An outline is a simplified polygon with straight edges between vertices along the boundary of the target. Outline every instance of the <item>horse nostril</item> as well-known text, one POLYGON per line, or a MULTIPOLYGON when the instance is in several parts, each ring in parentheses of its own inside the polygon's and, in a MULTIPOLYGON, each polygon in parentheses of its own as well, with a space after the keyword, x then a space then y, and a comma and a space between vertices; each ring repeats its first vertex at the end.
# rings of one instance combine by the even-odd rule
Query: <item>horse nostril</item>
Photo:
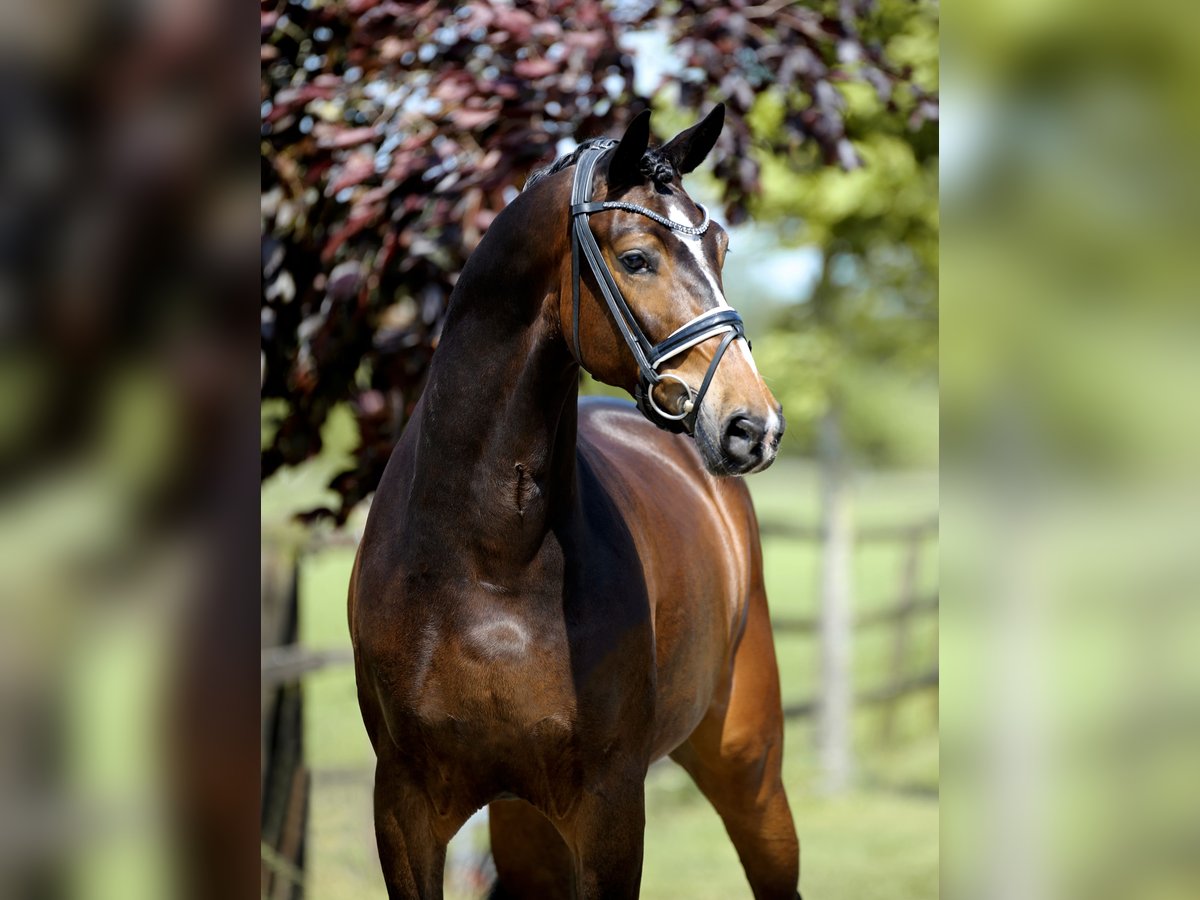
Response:
POLYGON ((728 420, 722 436, 721 448, 729 459, 742 464, 755 462, 762 458, 763 451, 764 423, 757 419, 744 415, 735 415, 728 420))
POLYGON ((777 451, 786 428, 786 421, 783 415, 782 407, 778 406, 775 412, 776 426, 773 437, 771 441, 771 447, 773 451, 777 451))

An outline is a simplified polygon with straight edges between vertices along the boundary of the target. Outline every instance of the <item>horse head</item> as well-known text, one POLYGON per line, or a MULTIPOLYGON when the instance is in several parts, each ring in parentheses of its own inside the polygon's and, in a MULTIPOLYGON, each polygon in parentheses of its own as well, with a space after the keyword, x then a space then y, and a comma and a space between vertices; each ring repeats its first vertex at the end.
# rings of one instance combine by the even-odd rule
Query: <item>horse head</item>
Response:
MULTIPOLYGON (((592 259, 567 266, 563 276, 572 286, 561 291, 560 320, 580 364, 599 381, 629 390, 649 419, 661 427, 692 433, 707 468, 715 475, 744 474, 764 469, 773 461, 785 426, 781 408, 758 372, 738 316, 725 300, 721 272, 728 246, 728 234, 683 190, 681 176, 694 170, 710 153, 724 124, 724 106, 719 104, 701 121, 655 149, 650 147, 649 110, 635 117, 618 143, 602 142, 589 149, 597 158, 581 172, 576 170, 573 199, 572 220, 582 214, 607 273, 592 259)), ((588 150, 585 144, 575 165, 583 169, 588 150)), ((577 241, 590 244, 585 233, 577 241)))

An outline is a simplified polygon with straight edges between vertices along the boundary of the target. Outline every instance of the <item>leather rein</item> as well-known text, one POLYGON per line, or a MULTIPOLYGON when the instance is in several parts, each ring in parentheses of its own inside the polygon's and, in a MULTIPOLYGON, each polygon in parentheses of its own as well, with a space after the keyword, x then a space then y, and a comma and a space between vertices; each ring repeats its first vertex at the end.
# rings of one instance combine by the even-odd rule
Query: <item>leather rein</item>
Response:
POLYGON ((745 337, 744 323, 738 312, 726 305, 703 311, 657 344, 652 343, 642 330, 606 264, 588 222, 589 215, 615 209, 643 214, 673 231, 692 236, 704 235, 710 223, 707 211, 702 205, 703 221, 697 226, 682 225, 644 207, 619 201, 591 201, 591 188, 596 164, 604 153, 617 145, 617 141, 602 141, 583 149, 576 164, 570 207, 571 225, 573 299, 573 342, 576 359, 582 364, 579 335, 580 323, 580 253, 586 258, 610 312, 639 368, 639 382, 634 394, 638 409, 654 424, 669 431, 692 434, 701 404, 723 355, 734 340, 745 337), (680 376, 657 371, 664 362, 717 335, 724 335, 696 392, 680 376), (653 388, 667 379, 681 385, 688 395, 679 413, 670 413, 660 407, 654 398, 653 388))

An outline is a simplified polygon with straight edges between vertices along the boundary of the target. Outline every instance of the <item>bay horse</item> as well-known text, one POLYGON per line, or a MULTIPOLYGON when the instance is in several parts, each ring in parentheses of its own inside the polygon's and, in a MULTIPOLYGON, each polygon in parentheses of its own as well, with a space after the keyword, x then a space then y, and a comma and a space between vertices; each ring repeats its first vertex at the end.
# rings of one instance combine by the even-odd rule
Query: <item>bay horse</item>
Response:
POLYGON ((728 236, 680 187, 680 180, 709 154, 724 123, 722 106, 655 150, 649 148, 649 111, 634 118, 619 141, 593 140, 531 177, 525 188, 496 218, 457 281, 426 386, 376 492, 351 576, 349 616, 361 713, 377 756, 374 791, 375 829, 389 897, 441 898, 446 844, 471 814, 488 804, 497 898, 626 898, 639 892, 644 840, 644 780, 650 763, 668 754, 687 770, 722 818, 756 898, 798 898, 799 848, 781 776, 783 718, 755 511, 740 475, 763 469, 773 461, 784 426, 781 409, 755 368, 739 315, 725 303, 720 275, 728 236), (639 402, 578 399, 580 366, 602 382, 627 389, 639 402))

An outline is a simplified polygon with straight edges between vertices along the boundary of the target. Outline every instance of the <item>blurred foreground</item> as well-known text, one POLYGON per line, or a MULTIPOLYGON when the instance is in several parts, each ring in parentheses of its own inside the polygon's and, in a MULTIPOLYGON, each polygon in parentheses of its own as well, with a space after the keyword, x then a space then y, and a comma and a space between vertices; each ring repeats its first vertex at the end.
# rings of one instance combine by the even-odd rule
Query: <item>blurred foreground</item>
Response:
MULTIPOLYGON (((1200 892, 1198 742, 1197 444, 1200 158, 1194 4, 1043 3, 946 4, 944 183, 945 239, 943 616, 945 884, 952 897, 1196 897, 1200 892)), ((5 12, 3 307, 4 510, 0 513, 0 895, 136 898, 254 896, 258 884, 256 471, 252 432, 257 381, 254 172, 237 157, 258 125, 247 71, 245 138, 236 132, 238 61, 250 61, 251 17, 227 23, 213 5, 187 2, 138 6, 27 6, 5 12)), ((825 837, 885 835, 882 818, 854 809, 830 824, 825 837)), ((801 820, 811 878, 847 844, 813 835, 801 820)), ((827 876, 838 885, 873 874, 847 866, 827 876)))
POLYGON ((944 603, 942 612, 945 887, 951 896, 1017 898, 1200 897, 1200 655, 1200 470, 1200 302, 1200 120, 1194 94, 1200 67, 1195 48, 1200 10, 1188 3, 1057 3, 953 5, 945 14, 942 154, 943 270, 942 382, 944 603))
POLYGON ((0 897, 252 897, 257 891, 257 446, 257 230, 253 10, 230 18, 220 5, 187 1, 140 4, 7 4, 2 15, 0 250, 0 568, 0 897))

